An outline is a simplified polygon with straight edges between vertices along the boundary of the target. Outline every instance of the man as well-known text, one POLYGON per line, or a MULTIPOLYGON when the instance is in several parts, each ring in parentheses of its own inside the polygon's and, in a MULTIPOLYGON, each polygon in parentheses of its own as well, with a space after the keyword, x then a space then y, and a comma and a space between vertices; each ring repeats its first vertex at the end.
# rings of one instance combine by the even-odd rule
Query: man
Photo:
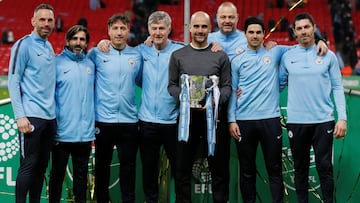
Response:
POLYGON ((44 180, 44 176, 48 163, 52 141, 56 131, 55 108, 55 103, 54 99, 55 91, 56 72, 55 65, 55 55, 52 46, 47 40, 55 25, 54 14, 54 10, 52 6, 47 4, 41 4, 35 8, 31 22, 34 28, 32 33, 24 37, 15 43, 11 51, 9 70, 9 90, 13 109, 17 123, 21 151, 20 164, 16 181, 16 202, 26 202, 26 197, 28 193, 30 202, 40 202, 40 197, 44 180))
POLYGON ((244 32, 237 29, 238 19, 238 15, 236 6, 231 2, 223 2, 218 8, 217 12, 216 17, 218 24, 219 30, 215 32, 209 34, 208 41, 211 42, 216 42, 220 44, 223 48, 224 52, 226 52, 230 60, 235 56, 240 53, 240 52, 247 44, 246 38, 244 32))
MULTIPOLYGON (((247 45, 247 41, 244 32, 237 29, 238 19, 237 7, 231 2, 223 2, 218 8, 216 16, 218 24, 219 31, 215 32, 209 34, 208 41, 219 43, 228 56, 230 61, 237 55, 240 54, 243 49, 247 45)), ((213 190, 213 197, 219 200, 217 202, 227 202, 229 198, 229 179, 230 143, 230 137, 228 129, 227 112, 227 104, 224 104, 220 110, 219 115, 221 121, 219 127, 218 125, 219 131, 217 138, 216 136, 217 147, 215 151, 214 159, 221 164, 216 164, 212 172, 212 182, 214 182, 212 190, 213 190)), ((266 44, 268 49, 274 47, 277 43, 271 41, 266 44)))
MULTIPOLYGON (((213 134, 216 120, 210 120, 209 125, 207 123, 205 112, 213 114, 213 99, 215 104, 219 104, 220 108, 223 104, 227 102, 231 92, 230 73, 230 64, 227 56, 223 51, 215 52, 211 52, 211 46, 206 39, 211 30, 210 17, 204 12, 200 11, 193 14, 190 21, 190 32, 192 37, 192 41, 189 45, 174 52, 170 58, 169 71, 169 79, 168 92, 178 101, 180 96, 187 96, 186 89, 180 87, 180 79, 184 77, 193 76, 202 76, 216 79, 209 87, 213 87, 219 90, 220 98, 214 99, 209 92, 208 97, 208 102, 200 108, 190 108, 185 101, 181 105, 188 106, 183 109, 181 108, 179 130, 176 158, 176 170, 175 175, 177 179, 176 187, 178 188, 176 195, 176 202, 191 202, 191 193, 190 180, 193 161, 196 150, 200 145, 201 140, 208 135, 208 143, 209 161, 211 172, 215 164, 222 164, 219 162, 214 163, 213 155, 216 150, 216 145, 212 139, 217 139, 213 134), (187 120, 191 123, 186 126, 187 120), (212 132, 207 134, 207 129, 212 132), (190 133, 183 133, 184 130, 190 133)), ((216 115, 217 108, 214 109, 216 115)))
POLYGON ((142 58, 139 52, 135 48, 129 47, 126 43, 130 30, 130 21, 128 17, 122 14, 116 14, 108 19, 108 32, 111 42, 110 53, 104 53, 94 47, 89 53, 89 57, 94 61, 96 70, 95 81, 95 116, 96 126, 95 157, 96 161, 95 170, 95 192, 98 203, 109 202, 109 193, 108 189, 110 176, 110 167, 114 146, 116 146, 120 163, 120 185, 122 196, 122 202, 135 202, 135 173, 136 157, 138 146, 138 121, 135 97, 135 81, 141 67, 141 62, 142 58))
MULTIPOLYGON (((229 172, 230 150, 230 137, 228 129, 227 112, 227 104, 224 104, 219 111, 220 123, 218 127, 219 128, 216 140, 217 145, 214 156, 214 161, 220 163, 215 165, 212 171, 213 193, 213 197, 219 202, 227 202, 229 198, 229 172)), ((247 45, 247 41, 244 32, 237 29, 238 19, 237 7, 231 2, 223 2, 218 8, 216 16, 219 29, 217 32, 210 33, 207 41, 219 43, 228 56, 230 61, 237 55, 240 54, 243 49, 247 45)), ((271 41, 265 44, 269 50, 277 44, 271 41)))
MULTIPOLYGON (((226 102, 219 111, 219 116, 221 121, 218 127, 218 133, 216 139, 217 146, 216 147, 214 157, 215 162, 220 164, 214 164, 213 170, 211 172, 213 185, 212 189, 215 202, 221 202, 226 203, 229 199, 229 187, 230 171, 229 167, 230 157, 230 137, 228 129, 227 114, 227 104, 226 102)), ((246 38, 243 31, 237 30, 238 18, 237 7, 232 2, 223 2, 218 8, 216 16, 219 29, 217 32, 209 33, 208 40, 210 42, 215 42, 220 44, 224 52, 226 52, 230 60, 237 55, 242 48, 246 46, 246 38)))
POLYGON ((52 165, 50 174, 49 195, 49 202, 52 203, 60 202, 63 182, 68 161, 70 154, 72 158, 73 178, 73 193, 75 197, 75 202, 80 203, 86 203, 87 180, 88 164, 91 148, 91 144, 95 137, 94 89, 94 63, 86 57, 87 46, 90 40, 88 29, 80 25, 77 25, 70 28, 66 34, 66 44, 62 53, 56 57, 56 86, 55 93, 57 126, 57 132, 52 152, 52 165))
POLYGON ((280 86, 288 85, 287 122, 288 133, 292 155, 294 160, 295 176, 295 183, 297 198, 300 203, 308 202, 308 178, 310 159, 310 149, 312 145, 315 155, 315 159, 317 171, 320 179, 320 184, 324 202, 328 203, 333 202, 334 192, 333 166, 332 163, 332 150, 333 134, 337 138, 341 138, 345 136, 346 132, 346 120, 345 99, 342 84, 340 69, 334 53, 330 51, 324 56, 317 55, 314 35, 316 28, 313 17, 307 13, 300 13, 294 17, 293 26, 299 45, 294 48, 283 55, 280 68, 280 86), (331 98, 332 94, 334 99, 338 118, 336 125, 334 119, 334 105, 331 98))
POLYGON ((149 16, 148 23, 148 29, 152 42, 152 47, 142 44, 137 47, 143 57, 142 86, 141 106, 139 110, 140 128, 140 150, 143 172, 143 185, 146 203, 158 203, 158 192, 159 158, 161 145, 163 147, 169 160, 173 173, 175 166, 175 158, 177 134, 177 120, 178 116, 177 101, 171 96, 167 90, 169 71, 169 58, 174 51, 184 46, 183 44, 172 41, 168 39, 171 29, 171 18, 165 11, 156 11, 149 16))
POLYGON ((248 45, 242 49, 238 49, 242 52, 234 58, 231 63, 232 74, 232 94, 229 101, 228 116, 230 134, 236 141, 240 170, 240 186, 242 197, 244 202, 256 202, 256 159, 257 147, 260 141, 264 157, 267 171, 269 177, 269 182, 272 198, 272 202, 277 203, 283 202, 282 159, 282 131, 280 121, 278 67, 282 54, 290 47, 281 46, 277 46, 267 51, 263 45, 265 34, 265 27, 263 21, 251 16, 245 22, 244 29, 248 45), (243 91, 239 98, 236 93, 239 88, 243 91))

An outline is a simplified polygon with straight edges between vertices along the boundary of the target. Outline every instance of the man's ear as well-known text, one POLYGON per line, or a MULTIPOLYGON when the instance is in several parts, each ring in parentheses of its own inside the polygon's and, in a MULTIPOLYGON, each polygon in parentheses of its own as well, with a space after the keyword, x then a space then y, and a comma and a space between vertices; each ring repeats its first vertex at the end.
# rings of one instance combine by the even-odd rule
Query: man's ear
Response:
POLYGON ((35 20, 33 16, 31 19, 31 23, 34 28, 35 26, 35 20))

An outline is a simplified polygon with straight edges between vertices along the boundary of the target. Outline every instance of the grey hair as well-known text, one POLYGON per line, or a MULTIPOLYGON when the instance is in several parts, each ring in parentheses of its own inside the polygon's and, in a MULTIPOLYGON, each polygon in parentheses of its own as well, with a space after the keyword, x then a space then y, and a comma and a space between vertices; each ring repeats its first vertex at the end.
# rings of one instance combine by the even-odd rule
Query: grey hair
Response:
POLYGON ((167 28, 171 28, 171 18, 167 12, 163 11, 156 11, 154 12, 149 16, 148 21, 148 26, 150 26, 152 24, 156 23, 160 23, 162 21, 169 27, 167 28))

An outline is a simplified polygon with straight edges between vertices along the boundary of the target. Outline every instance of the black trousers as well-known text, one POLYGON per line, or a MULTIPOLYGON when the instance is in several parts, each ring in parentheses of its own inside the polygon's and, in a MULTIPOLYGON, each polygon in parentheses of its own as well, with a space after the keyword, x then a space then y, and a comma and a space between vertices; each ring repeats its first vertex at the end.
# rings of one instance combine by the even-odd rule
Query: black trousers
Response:
POLYGON ((208 159, 211 175, 212 183, 213 203, 228 202, 229 182, 229 156, 230 152, 229 148, 230 142, 230 138, 224 131, 225 125, 220 124, 217 130, 215 151, 213 157, 207 157, 207 135, 205 111, 193 109, 191 109, 190 130, 190 134, 188 142, 181 141, 177 142, 176 165, 176 170, 175 174, 176 178, 175 184, 176 192, 176 203, 187 203, 191 202, 191 179, 192 167, 196 153, 200 150, 201 156, 209 158, 208 159))
POLYGON ((160 150, 162 146, 169 160, 172 171, 174 174, 175 163, 175 159, 177 136, 177 124, 163 124, 140 121, 140 152, 142 164, 143 185, 143 189, 145 194, 145 201, 148 203, 157 203, 158 201, 159 183, 158 185, 159 173, 159 168, 160 150))
POLYGON ((49 203, 56 203, 60 202, 64 178, 70 154, 72 158, 73 184, 73 193, 75 197, 75 203, 86 203, 87 180, 88 166, 89 158, 91 150, 91 142, 76 142, 72 143, 66 142, 54 142, 52 153, 52 165, 50 174, 49 193, 49 203))
POLYGON ((269 184, 273 203, 282 203, 284 197, 283 193, 284 189, 282 174, 282 131, 279 118, 272 118, 268 119, 236 121, 239 126, 242 139, 240 142, 236 140, 240 169, 240 188, 244 203, 256 203, 256 155, 259 142, 260 142, 265 162, 266 169, 269 177, 269 184))
POLYGON ((213 156, 208 157, 208 160, 210 168, 212 180, 212 189, 213 195, 212 193, 214 203, 227 203, 229 199, 229 193, 230 171, 230 145, 231 137, 229 133, 227 118, 227 105, 221 106, 219 117, 220 121, 217 128, 216 133, 216 144, 215 151, 213 156))
POLYGON ((34 131, 28 134, 19 133, 20 151, 21 152, 20 163, 16 180, 16 203, 25 203, 27 194, 29 194, 29 203, 36 203, 40 202, 40 198, 44 181, 45 174, 49 159, 52 144, 56 131, 56 120, 46 120, 38 118, 28 117, 29 121, 34 127, 34 131))
POLYGON ((294 160, 295 176, 295 185, 297 197, 299 203, 308 203, 309 176, 310 154, 311 145, 312 146, 315 154, 315 159, 316 167, 320 181, 320 184, 324 203, 333 203, 334 187, 333 169, 332 160, 333 132, 335 124, 334 120, 329 122, 314 124, 287 124, 288 133, 292 155, 294 160))
POLYGON ((136 159, 136 156, 139 144, 138 123, 106 123, 96 122, 96 126, 97 130, 95 144, 95 191, 97 203, 108 203, 110 199, 109 194, 110 168, 114 146, 116 147, 120 164, 120 170, 119 174, 121 195, 123 203, 131 203, 135 202, 136 159))

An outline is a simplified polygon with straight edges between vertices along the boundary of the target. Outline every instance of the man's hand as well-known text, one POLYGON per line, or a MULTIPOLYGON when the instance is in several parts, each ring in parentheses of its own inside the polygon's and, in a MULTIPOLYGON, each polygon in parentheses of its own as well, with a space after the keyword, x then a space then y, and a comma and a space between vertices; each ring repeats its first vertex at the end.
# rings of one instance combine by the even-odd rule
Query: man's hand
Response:
POLYGON ((269 50, 278 45, 277 44, 275 41, 269 41, 263 45, 265 46, 266 50, 269 50))
POLYGON ((325 42, 321 40, 319 40, 317 44, 317 53, 321 56, 325 55, 327 53, 328 49, 328 48, 325 42))
POLYGON ((17 119, 17 124, 18 130, 20 133, 24 133, 25 134, 30 133, 32 132, 31 125, 31 124, 27 117, 24 117, 17 119))
POLYGON ((211 51, 214 52, 222 51, 223 50, 220 44, 215 42, 210 43, 212 44, 211 51))
POLYGON ((232 137, 236 140, 239 141, 241 140, 241 136, 240 129, 237 123, 235 122, 233 122, 229 124, 229 132, 232 137))
MULTIPOLYGON (((198 103, 202 105, 203 106, 199 109, 204 110, 206 110, 207 107, 206 102, 206 97, 205 95, 204 100, 201 100, 203 101, 198 103)), ((216 107, 215 106, 215 101, 213 97, 212 99, 212 108, 216 107)))
POLYGON ((347 125, 345 120, 340 120, 336 123, 335 127, 334 134, 336 138, 337 139, 345 137, 347 129, 347 125))
POLYGON ((153 43, 153 40, 151 36, 148 36, 146 40, 144 42, 145 45, 151 47, 153 43))
POLYGON ((109 47, 111 43, 110 44, 110 40, 104 39, 102 40, 98 43, 97 48, 101 51, 105 53, 109 53, 110 51, 109 47))

